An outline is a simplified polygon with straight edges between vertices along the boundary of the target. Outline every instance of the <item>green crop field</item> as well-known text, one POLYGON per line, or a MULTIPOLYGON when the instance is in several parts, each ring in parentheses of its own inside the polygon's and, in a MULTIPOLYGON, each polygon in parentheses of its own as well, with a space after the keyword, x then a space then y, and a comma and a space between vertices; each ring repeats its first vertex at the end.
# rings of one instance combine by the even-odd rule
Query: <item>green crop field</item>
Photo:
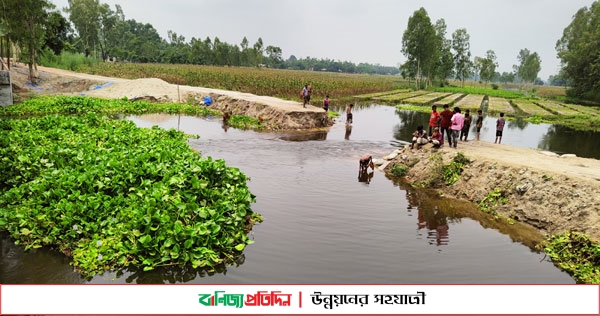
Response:
POLYGON ((600 114, 600 107, 584 106, 576 104, 570 104, 564 103, 566 104, 561 104, 564 106, 580 112, 582 113, 589 114, 593 116, 599 116, 600 114))
POLYGON ((419 91, 410 92, 404 93, 396 94, 388 96, 385 96, 373 98, 373 100, 377 100, 381 101, 394 103, 402 101, 406 99, 425 94, 429 93, 429 91, 421 90, 419 91))
POLYGON ((549 116, 553 115, 552 113, 548 111, 537 105, 531 101, 523 99, 514 99, 513 101, 512 99, 512 104, 519 108, 522 112, 528 115, 545 117, 543 116, 549 116))
POLYGON ((488 110, 488 112, 492 112, 510 114, 514 113, 514 109, 513 108, 507 100, 503 98, 493 97, 489 97, 488 110))
POLYGON ((396 90, 388 91, 373 93, 366 94, 355 96, 355 98, 367 100, 377 97, 386 96, 402 93, 406 93, 412 91, 411 89, 398 89, 396 90))
POLYGON ((483 100, 484 96, 483 95, 469 94, 456 103, 455 102, 454 106, 458 106, 461 110, 469 109, 476 110, 481 108, 481 104, 483 100))
POLYGON ((403 102, 405 103, 424 106, 422 105, 428 105, 449 95, 449 93, 443 92, 432 92, 434 93, 430 93, 406 99, 403 102))
POLYGON ((452 105, 459 99, 465 95, 464 93, 454 93, 440 100, 433 103, 434 105, 441 106, 446 105, 444 104, 452 105))
POLYGON ((580 112, 564 106, 558 103, 550 101, 545 101, 537 100, 539 101, 535 101, 535 103, 548 110, 554 113, 561 115, 576 115, 581 114, 580 112))
POLYGON ((79 71, 91 74, 131 79, 146 78, 159 78, 169 83, 245 92, 260 95, 264 95, 294 100, 299 100, 299 94, 305 83, 311 83, 314 98, 324 98, 327 94, 332 99, 346 98, 352 96, 408 88, 408 82, 400 77, 396 76, 349 74, 326 72, 243 67, 225 67, 192 65, 99 63, 90 67, 84 67, 79 71))

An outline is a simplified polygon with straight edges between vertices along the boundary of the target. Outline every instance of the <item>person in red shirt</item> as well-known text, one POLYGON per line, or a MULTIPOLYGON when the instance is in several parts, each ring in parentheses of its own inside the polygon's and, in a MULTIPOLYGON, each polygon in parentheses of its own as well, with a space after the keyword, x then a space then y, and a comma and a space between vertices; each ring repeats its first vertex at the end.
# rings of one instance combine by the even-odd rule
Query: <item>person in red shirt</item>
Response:
POLYGON ((449 106, 446 104, 443 106, 445 110, 440 113, 441 119, 441 129, 442 135, 446 134, 448 139, 448 143, 449 147, 452 147, 452 130, 450 129, 451 123, 451 119, 454 113, 453 112, 449 110, 449 106))
POLYGON ((435 105, 432 106, 432 111, 430 116, 429 127, 429 134, 427 135, 432 135, 433 130, 435 127, 439 127, 440 121, 440 115, 438 111, 437 113, 437 106, 435 105))

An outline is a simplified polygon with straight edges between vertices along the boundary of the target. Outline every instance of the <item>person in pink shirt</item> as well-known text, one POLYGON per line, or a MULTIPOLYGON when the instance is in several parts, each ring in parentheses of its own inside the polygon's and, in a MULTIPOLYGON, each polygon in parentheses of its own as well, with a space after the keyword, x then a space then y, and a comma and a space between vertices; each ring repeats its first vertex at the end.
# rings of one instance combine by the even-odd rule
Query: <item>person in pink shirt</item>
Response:
POLYGON ((449 145, 452 147, 452 145, 456 148, 457 148, 457 140, 459 137, 460 132, 463 127, 464 123, 464 116, 465 115, 461 114, 461 111, 459 107, 454 107, 454 113, 451 119, 451 124, 450 128, 452 131, 452 137, 453 141, 452 142, 453 144, 449 145))

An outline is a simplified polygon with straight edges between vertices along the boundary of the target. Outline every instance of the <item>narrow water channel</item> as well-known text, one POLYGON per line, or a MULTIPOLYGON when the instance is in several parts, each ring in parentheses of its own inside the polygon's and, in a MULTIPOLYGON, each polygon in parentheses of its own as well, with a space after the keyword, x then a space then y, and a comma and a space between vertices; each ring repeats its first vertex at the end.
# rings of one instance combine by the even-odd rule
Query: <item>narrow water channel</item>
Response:
POLYGON ((162 115, 129 118, 142 127, 158 126, 177 129, 202 136, 188 142, 203 155, 226 160, 228 165, 237 167, 250 176, 249 188, 258 197, 253 209, 263 215, 265 222, 254 226, 252 237, 256 243, 247 247, 236 265, 213 272, 201 272, 177 269, 137 272, 106 273, 89 280, 83 280, 74 273, 63 256, 44 250, 24 253, 4 236, 1 240, 0 283, 261 283, 265 284, 344 283, 478 284, 485 283, 574 283, 573 279, 549 262, 543 253, 537 253, 522 243, 531 243, 519 230, 508 235, 479 220, 469 204, 441 200, 426 191, 415 191, 389 179, 379 170, 364 178, 358 177, 358 158, 366 152, 380 158, 407 140, 404 130, 412 130, 415 120, 406 120, 411 115, 382 105, 355 109, 355 121, 350 131, 341 123, 337 123, 327 132, 272 134, 223 128, 219 120, 162 115))

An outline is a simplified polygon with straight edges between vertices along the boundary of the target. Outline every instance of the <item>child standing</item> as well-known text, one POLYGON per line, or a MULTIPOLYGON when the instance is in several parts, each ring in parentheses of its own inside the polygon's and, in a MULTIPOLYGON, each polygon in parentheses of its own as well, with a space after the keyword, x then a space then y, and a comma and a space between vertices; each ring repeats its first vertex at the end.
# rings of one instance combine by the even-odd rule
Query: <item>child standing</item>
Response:
POLYGON ((347 107, 346 112, 347 117, 346 122, 346 124, 352 124, 353 121, 352 112, 351 112, 354 105, 352 104, 351 104, 347 107))
POLYGON ((504 126, 505 124, 504 113, 500 113, 500 117, 497 119, 496 126, 496 138, 494 143, 496 143, 500 144, 501 142, 503 131, 504 126))
POLYGON ((483 119, 482 110, 478 110, 477 112, 478 116, 476 123, 477 133, 476 140, 479 141, 480 139, 480 132, 482 127, 483 119))
POLYGON ((323 108, 326 112, 328 111, 329 103, 329 98, 328 100, 329 96, 327 94, 325 98, 323 101, 323 108))
POLYGON ((464 120, 463 127, 461 130, 459 140, 463 141, 463 137, 464 135, 464 140, 465 142, 469 141, 467 140, 472 120, 472 116, 470 114, 470 110, 466 110, 464 117, 464 120))

